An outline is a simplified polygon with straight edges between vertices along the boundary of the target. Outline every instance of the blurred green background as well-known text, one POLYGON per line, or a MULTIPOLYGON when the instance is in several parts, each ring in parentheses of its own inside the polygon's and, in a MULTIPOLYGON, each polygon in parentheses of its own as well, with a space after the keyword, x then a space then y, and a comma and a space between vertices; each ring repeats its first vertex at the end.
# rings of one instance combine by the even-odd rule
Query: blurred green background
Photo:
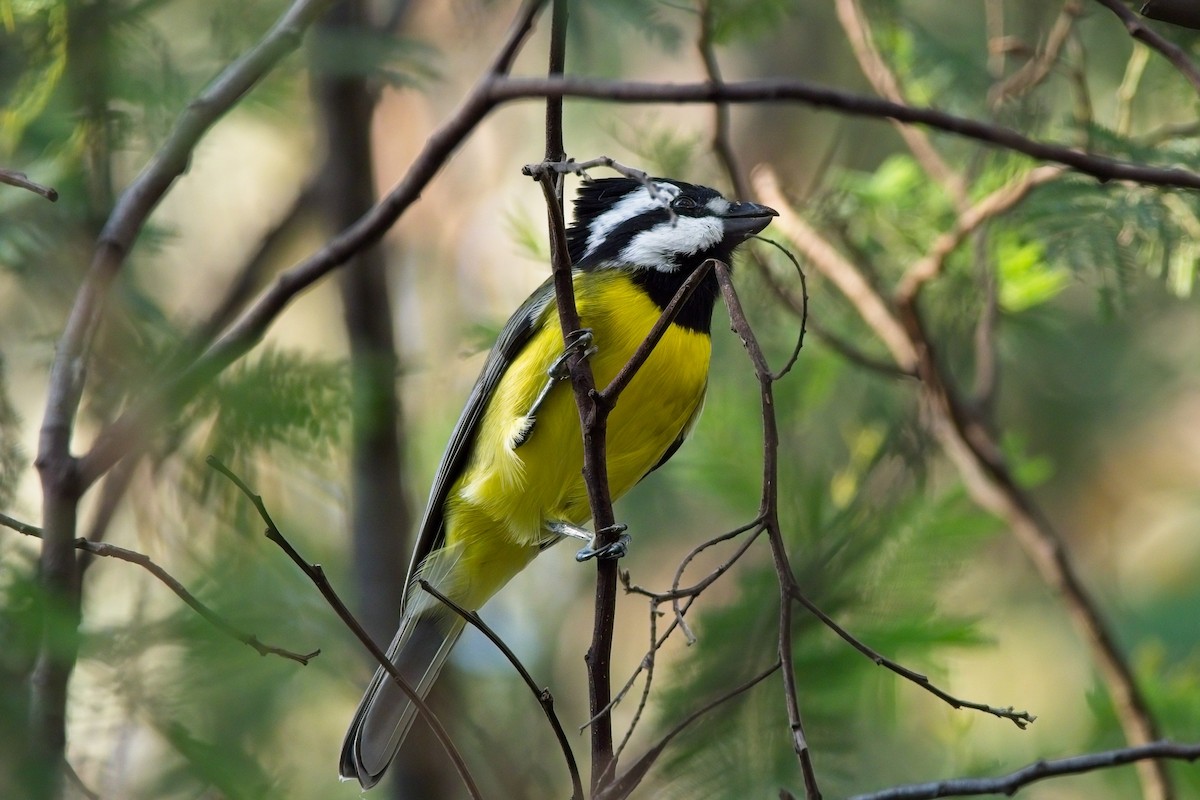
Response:
MULTIPOLYGON (((264 343, 173 418, 128 468, 104 538, 148 554, 233 623, 273 645, 322 652, 308 667, 257 653, 220 635, 139 567, 102 558, 86 570, 81 657, 71 685, 68 758, 82 782, 103 798, 355 798, 335 776, 340 739, 372 666, 295 566, 264 538, 253 509, 203 462, 215 452, 257 489, 290 539, 383 631, 396 614, 352 565, 353 411, 361 400, 336 280, 312 289, 278 319, 264 343)), ((1106 692, 1066 613, 999 522, 975 506, 927 431, 914 382, 845 358, 844 346, 883 362, 888 354, 836 289, 810 272, 811 316, 823 335, 810 334, 795 370, 775 387, 782 435, 781 507, 791 558, 809 597, 864 640, 960 697, 1037 714, 1030 729, 950 707, 869 662, 799 611, 794 642, 800 698, 821 786, 829 798, 938 777, 999 774, 1029 762, 1124 744, 1106 692)), ((1200 727, 1200 491, 1200 313, 1193 288, 1200 230, 1197 195, 1063 175, 957 249, 921 305, 941 361, 968 392, 979 360, 974 333, 996 282, 994 429, 1018 475, 1066 539, 1168 737, 1194 740, 1200 727)), ((78 451, 160 372, 249 263, 255 291, 342 228, 321 205, 320 173, 336 106, 316 99, 312 81, 357 80, 372 99, 370 184, 385 193, 485 67, 517 8, 515 2, 456 1, 365 7, 366 27, 325 30, 247 97, 207 135, 131 254, 98 337, 76 438, 78 451)), ((41 504, 33 460, 53 349, 104 218, 195 92, 267 29, 285 4, 184 0, 0 1, 0 163, 59 189, 58 203, 0 185, 0 511, 37 523, 41 504)), ((542 157, 542 104, 520 102, 489 116, 382 242, 397 358, 404 492, 377 529, 404 548, 436 463, 493 335, 548 270, 541 194, 519 168, 542 157)), ((1137 49, 1114 16, 1096 3, 961 3, 864 1, 877 46, 911 100, 1117 157, 1200 169, 1196 92, 1158 55, 1137 49), (1007 94, 999 90, 1067 24, 1039 82, 1007 94)), ((954 200, 924 172, 890 124, 783 104, 732 108, 732 144, 742 172, 769 163, 804 217, 887 288, 955 221, 954 200)), ((870 93, 832 4, 763 0, 572 2, 566 66, 570 74, 681 81, 706 78, 696 43, 706 14, 725 79, 781 75, 870 93)), ((635 583, 664 590, 690 547, 755 516, 762 454, 758 400, 749 363, 718 308, 710 397, 692 441, 616 506, 635 538, 624 567, 635 583)), ((659 655, 648 712, 626 752, 626 763, 685 715, 775 660, 779 597, 764 538, 690 612, 696 644, 674 637, 659 655)), ((534 700, 486 641, 468 635, 433 697, 489 797, 567 797, 566 770, 534 700)), ((636 797, 764 798, 802 790, 777 675, 706 717, 671 745, 636 797)), ((586 722, 592 571, 555 547, 503 591, 483 613, 553 695, 569 732, 586 722)), ((730 189, 731 179, 711 150, 712 109, 567 101, 566 149, 579 159, 605 154, 655 173, 730 189)), ((21 770, 10 762, 26 735, 27 681, 42 604, 36 589, 37 543, 5 529, 0 535, 0 747, 4 796, 22 797, 21 770)), ((930 138, 975 199, 1034 166, 1026 159, 937 133, 930 138)), ((740 293, 775 364, 786 358, 800 324, 749 262, 737 266, 740 293)), ((404 787, 381 788, 380 797, 463 796, 442 754, 417 734, 404 787)), ((1037 784, 1028 798, 1127 798, 1140 792, 1132 768, 1037 784)), ((618 687, 644 657, 649 635, 645 598, 620 597, 614 677, 618 687)), ((515 66, 519 75, 544 71, 548 21, 543 19, 515 66)), ((750 246, 776 280, 797 291, 792 267, 770 247, 750 246)), ((1200 795, 1200 770, 1171 766, 1180 797, 1200 795)), ((640 683, 614 713, 619 736, 636 708, 640 683)), ((83 504, 83 526, 107 512, 97 489, 83 504)), ((733 551, 731 543, 692 565, 693 580, 733 551)), ((1194 54, 1194 32, 1163 29, 1194 54)), ((586 775, 587 734, 571 738, 586 775)), ((404 563, 386 565, 399 585, 404 563)))

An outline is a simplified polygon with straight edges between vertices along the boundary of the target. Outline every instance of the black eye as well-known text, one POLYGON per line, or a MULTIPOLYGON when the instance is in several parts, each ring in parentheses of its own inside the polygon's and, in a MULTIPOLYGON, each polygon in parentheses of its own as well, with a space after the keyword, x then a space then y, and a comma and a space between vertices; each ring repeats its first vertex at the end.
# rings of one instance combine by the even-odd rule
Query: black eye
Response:
POLYGON ((678 196, 672 204, 672 207, 678 210, 688 210, 695 209, 697 205, 696 201, 690 197, 686 196, 678 196))

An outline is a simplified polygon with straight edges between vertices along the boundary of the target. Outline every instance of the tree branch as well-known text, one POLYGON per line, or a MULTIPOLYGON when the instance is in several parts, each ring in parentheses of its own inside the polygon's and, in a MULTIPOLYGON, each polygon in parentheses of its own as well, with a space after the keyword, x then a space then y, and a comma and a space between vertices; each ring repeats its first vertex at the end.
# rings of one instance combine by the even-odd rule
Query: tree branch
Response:
POLYGON ((469 611, 440 592, 426 580, 419 578, 418 583, 422 589, 430 594, 482 633, 507 659, 536 698, 556 737, 568 768, 573 788, 572 795, 573 800, 583 800, 584 796, 580 774, 571 748, 554 708, 553 697, 548 688, 539 688, 522 662, 497 633, 486 624, 476 612, 469 611))
POLYGON ((56 202, 58 198, 58 192, 54 189, 35 182, 29 179, 25 173, 4 168, 0 168, 0 184, 6 184, 33 192, 52 202, 56 202))
MULTIPOLYGON (((321 652, 319 649, 303 654, 264 644, 254 634, 246 633, 227 621, 188 591, 181 583, 145 554, 107 543, 78 538, 74 542, 74 549, 96 556, 112 558, 141 566, 162 583, 215 628, 230 637, 253 648, 262 656, 274 655, 306 665, 321 652)), ((0 524, 28 536, 41 539, 44 535, 42 529, 0 513, 0 524)))
POLYGON ((1154 30, 1143 23, 1139 17, 1119 0, 1096 0, 1114 13, 1123 23, 1130 36, 1144 43, 1161 54, 1200 92, 1200 70, 1183 49, 1163 37, 1154 30))
POLYGON ((1038 761, 1007 775, 994 778, 964 778, 891 788, 872 793, 857 795, 850 800, 930 800, 934 798, 992 795, 1010 796, 1028 785, 1048 778, 1087 773, 1150 760, 1179 760, 1193 762, 1200 758, 1200 744, 1178 744, 1167 741, 1157 741, 1149 744, 1048 761, 1038 761))
POLYGON ((663 83, 565 77, 561 78, 501 78, 492 82, 487 96, 496 104, 555 95, 629 104, 764 103, 797 103, 857 116, 895 120, 905 123, 923 125, 1041 160, 1059 163, 1102 181, 1121 180, 1149 185, 1200 189, 1200 173, 1176 168, 1151 166, 1112 158, 1029 138, 1011 128, 959 116, 928 107, 911 106, 801 81, 785 79, 760 79, 714 85, 710 83, 663 83))
POLYGON ((337 615, 366 648, 413 704, 421 718, 429 725, 451 759, 471 797, 475 800, 482 800, 482 795, 464 760, 444 727, 420 695, 411 688, 401 675, 398 668, 368 634, 333 588, 320 565, 306 561, 284 536, 275 524, 262 498, 215 456, 210 455, 205 461, 208 465, 231 481, 252 504, 266 526, 265 536, 283 550, 317 588, 337 615))
POLYGON ((792 641, 792 599, 790 589, 795 580, 783 539, 778 513, 778 453, 779 439, 773 393, 774 375, 741 306, 727 266, 718 261, 716 268, 718 283, 733 327, 750 357, 759 386, 763 434, 763 487, 759 515, 768 536, 780 590, 779 654, 782 667, 785 698, 794 748, 798 758, 808 800, 817 800, 821 797, 811 759, 811 753, 804 734, 796 685, 792 641))

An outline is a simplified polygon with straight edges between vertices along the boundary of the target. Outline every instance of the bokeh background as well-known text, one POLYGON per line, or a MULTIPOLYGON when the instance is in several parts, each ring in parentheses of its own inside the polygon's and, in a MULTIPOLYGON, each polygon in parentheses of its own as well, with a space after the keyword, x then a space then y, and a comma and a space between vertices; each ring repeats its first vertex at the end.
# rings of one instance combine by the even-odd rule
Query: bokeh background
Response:
MULTIPOLYGON (((216 452, 260 492, 283 530, 387 639, 413 527, 442 448, 491 341, 508 314, 548 273, 542 194, 519 170, 542 157, 542 103, 502 106, 478 127, 379 246, 396 357, 383 367, 398 396, 399 472, 383 496, 384 517, 354 521, 364 474, 388 477, 357 449, 353 414, 365 404, 338 279, 324 280, 281 315, 262 344, 172 418, 126 466, 107 506, 103 486, 87 495, 81 531, 148 554, 232 622, 275 646, 323 652, 305 668, 225 639, 140 568, 103 558, 86 569, 81 657, 71 685, 68 758, 83 784, 103 798, 350 798, 360 792, 335 780, 340 738, 372 669, 365 655, 296 568, 265 538, 249 504, 203 462, 216 452)), ((975 506, 928 432, 913 381, 846 357, 846 348, 884 363, 888 353, 837 291, 809 270, 812 330, 796 367, 776 388, 782 435, 782 510, 792 561, 810 598, 868 643, 960 697, 1037 714, 1031 728, 950 707, 869 662, 811 619, 798 613, 795 646, 800 697, 819 779, 828 797, 944 777, 999 774, 1031 761, 1123 745, 1108 694, 1062 606, 1000 522, 975 506)), ((1200 313, 1193 288, 1200 220, 1196 195, 1063 175, 958 248, 921 305, 941 360, 969 394, 982 352, 999 359, 990 419, 1011 465, 1065 540, 1168 737, 1194 740, 1200 727, 1200 365, 1200 313), (1000 312, 988 349, 975 346, 976 323, 991 303, 1000 312)), ((375 104, 356 151, 368 165, 355 186, 386 193, 487 66, 518 6, 501 0, 362 4, 360 27, 327 25, 211 130, 152 219, 113 290, 76 431, 77 450, 154 380, 242 274, 253 293, 343 228, 328 180, 330 135, 348 82, 375 104)), ((53 349, 104 218, 195 92, 267 29, 285 4, 181 0, 0 3, 0 163, 59 189, 58 203, 0 185, 0 511, 36 524, 41 503, 33 461, 53 349)), ((1097 3, 863 1, 875 43, 911 100, 1123 158, 1198 168, 1196 93, 1159 55, 1134 45, 1116 18, 1097 3), (1045 74, 1007 95, 998 87, 1040 56, 1045 74)), ((955 206, 887 122, 765 103, 732 108, 730 136, 742 181, 760 163, 773 168, 796 210, 886 288, 955 221, 955 206)), ((789 77, 871 93, 832 4, 771 0, 571 2, 568 73, 679 82, 706 79, 697 42, 706 17, 724 78, 789 77)), ((754 517, 763 447, 751 366, 717 310, 709 403, 690 444, 616 506, 635 539, 625 567, 635 583, 663 590, 692 546, 754 517)), ((697 601, 689 616, 698 640, 689 647, 677 633, 658 656, 648 707, 625 756, 640 753, 686 714, 772 663, 777 649, 777 585, 764 539, 697 601)), ((489 797, 567 797, 566 770, 533 698, 488 643, 468 635, 433 698, 489 797)), ((636 797, 770 797, 802 790, 777 675, 704 718, 670 746, 636 797)), ((568 731, 586 722, 592 574, 566 547, 550 550, 486 607, 487 618, 552 694, 568 731)), ((735 182, 712 150, 711 108, 567 101, 566 149, 578 159, 604 154, 655 173, 731 190, 735 182)), ((0 753, 15 754, 24 738, 38 544, 7 529, 0 534, 0 753)), ((757 331, 777 364, 788 355, 800 323, 761 275, 798 292, 794 271, 772 248, 756 246, 736 274, 757 331)), ((1025 158, 936 133, 931 139, 975 199, 1035 165, 1025 158)), ((384 797, 462 796, 443 756, 418 730, 384 797)), ((1028 798, 1126 798, 1141 791, 1129 768, 1031 786, 1028 798)), ((646 599, 620 598, 614 676, 619 686, 644 657, 649 635, 646 599)), ((544 72, 549 22, 543 18, 515 65, 518 75, 544 72)), ((1181 798, 1200 794, 1200 770, 1171 766, 1181 798)), ((641 683, 614 713, 619 736, 637 708, 641 683)), ((728 544, 690 568, 697 578, 733 551, 728 544)), ((5 796, 22 797, 19 770, 9 768, 5 796)), ((1171 39, 1192 50, 1196 34, 1166 27, 1171 39)), ((587 734, 571 738, 586 771, 587 734)))

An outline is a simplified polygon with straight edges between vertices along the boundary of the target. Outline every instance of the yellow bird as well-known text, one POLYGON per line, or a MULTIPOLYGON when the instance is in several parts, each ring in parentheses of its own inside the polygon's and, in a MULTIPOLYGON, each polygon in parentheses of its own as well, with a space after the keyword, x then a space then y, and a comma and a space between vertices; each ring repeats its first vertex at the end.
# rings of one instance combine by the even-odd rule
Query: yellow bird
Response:
MULTIPOLYGON (((465 405, 435 476, 409 570, 401 623, 387 654, 417 693, 426 696, 465 624, 414 583, 422 578, 467 609, 478 609, 544 549, 566 536, 590 540, 576 558, 622 556, 629 537, 608 548, 595 549, 593 536, 580 527, 591 515, 582 474, 582 437, 572 386, 565 378, 563 342, 552 283, 549 279, 522 304, 504 326, 465 405)), ((647 185, 625 177, 584 182, 575 201, 575 222, 567 232, 576 301, 584 334, 571 346, 586 348, 598 387, 606 386, 635 351, 685 279, 708 257, 729 262, 736 246, 763 229, 777 212, 759 204, 729 201, 712 188, 656 178, 647 185)), ((611 411, 607 428, 607 468, 614 501, 672 456, 689 433, 700 412, 706 390, 711 349, 710 325, 719 286, 711 273, 694 292, 611 411)), ((339 774, 369 788, 378 782, 398 751, 417 710, 381 667, 375 674, 346 733, 339 774)))

